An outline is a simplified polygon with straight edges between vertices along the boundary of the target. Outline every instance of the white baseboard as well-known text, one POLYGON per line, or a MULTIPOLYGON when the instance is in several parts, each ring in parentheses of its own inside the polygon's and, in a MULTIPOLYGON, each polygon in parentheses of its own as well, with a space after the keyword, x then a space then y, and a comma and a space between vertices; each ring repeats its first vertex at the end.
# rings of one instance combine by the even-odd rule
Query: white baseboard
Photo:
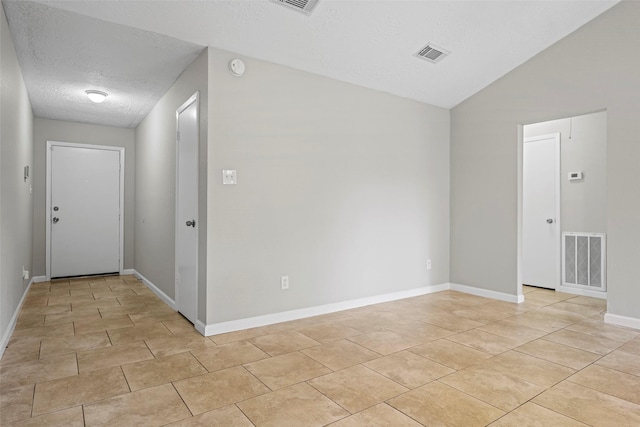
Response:
POLYGON ((449 284, 443 284, 423 287, 409 290, 341 302, 305 308, 270 314, 248 318, 206 325, 199 321, 196 324, 196 329, 207 336, 268 325, 325 314, 381 303, 438 292, 449 289, 449 284))
POLYGON ((450 283, 450 289, 453 290, 473 295, 504 301, 514 303, 520 303, 524 302, 524 295, 515 295, 479 288, 469 286, 460 284, 450 283))
POLYGON ((636 318, 606 313, 604 316, 605 323, 632 328, 640 330, 640 318, 636 318))
POLYGON ((588 290, 586 289, 575 288, 564 286, 559 286, 555 291, 566 293, 577 295, 592 297, 594 298, 607 299, 607 293, 605 292, 588 290))
POLYGON ((4 332, 0 341, 0 359, 1 359, 8 344, 17 323, 17 320, 23 304, 29 291, 31 286, 35 281, 35 277, 32 277, 21 298, 10 320, 9 324, 4 332))
POLYGON ((136 273, 135 269, 125 269, 122 271, 122 275, 136 275, 136 273))
POLYGON ((47 281, 46 276, 35 276, 32 278, 32 282, 35 283, 40 283, 45 282, 47 281))
POLYGON ((162 300, 173 310, 177 310, 176 304, 174 300, 169 297, 160 289, 149 280, 141 274, 134 269, 130 270, 125 271, 131 271, 131 273, 125 273, 128 274, 132 274, 139 278, 142 282, 162 300))

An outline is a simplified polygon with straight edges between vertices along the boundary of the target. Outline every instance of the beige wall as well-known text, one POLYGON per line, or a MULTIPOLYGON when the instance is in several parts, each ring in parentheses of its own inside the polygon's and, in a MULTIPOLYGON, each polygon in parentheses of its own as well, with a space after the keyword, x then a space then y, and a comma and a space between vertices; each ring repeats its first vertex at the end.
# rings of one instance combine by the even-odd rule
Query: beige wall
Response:
POLYGON ((33 273, 32 256, 32 224, 33 198, 29 190, 34 179, 23 180, 23 168, 28 165, 33 172, 33 115, 29 99, 18 62, 3 8, 0 5, 0 357, 8 341, 12 318, 30 281, 22 279, 22 267, 33 273))
POLYGON ((200 55, 182 74, 135 130, 136 146, 136 189, 135 212, 135 269, 170 298, 175 300, 175 224, 176 144, 176 110, 198 90, 200 94, 200 190, 200 209, 198 230, 201 237, 199 255, 201 268, 199 272, 199 301, 203 304, 199 309, 199 318, 204 316, 204 303, 206 299, 206 261, 206 220, 206 156, 207 142, 208 52, 206 48, 200 55))
POLYGON ((451 282, 511 294, 517 293, 518 177, 518 163, 519 159, 518 134, 519 125, 578 115, 585 112, 607 110, 607 172, 608 294, 608 313, 640 319, 640 282, 637 268, 640 252, 640 182, 637 175, 640 165, 640 52, 637 45, 640 38, 640 2, 624 2, 614 7, 453 109, 451 114, 451 282))
POLYGON ((606 111, 532 124, 524 126, 524 138, 560 133, 561 161, 560 183, 561 187, 561 226, 563 232, 589 232, 606 233, 607 215, 607 118, 606 111), (568 181, 569 172, 583 172, 583 180, 568 181))
POLYGON ((259 60, 244 58, 247 68, 243 78, 232 77, 227 64, 236 54, 210 49, 210 103, 208 219, 208 324, 367 297, 449 282, 449 111, 259 60), (238 185, 221 185, 222 169, 237 169, 238 185), (290 290, 280 290, 280 276, 290 276, 290 290), (426 270, 427 258, 433 259, 433 270, 426 270))
POLYGON ((94 145, 117 146, 125 148, 124 219, 124 268, 129 269, 134 267, 134 203, 135 197, 134 180, 135 150, 134 129, 117 128, 81 123, 35 118, 35 124, 33 185, 34 183, 34 214, 33 235, 34 271, 36 276, 45 276, 46 269, 46 141, 68 142, 94 145))

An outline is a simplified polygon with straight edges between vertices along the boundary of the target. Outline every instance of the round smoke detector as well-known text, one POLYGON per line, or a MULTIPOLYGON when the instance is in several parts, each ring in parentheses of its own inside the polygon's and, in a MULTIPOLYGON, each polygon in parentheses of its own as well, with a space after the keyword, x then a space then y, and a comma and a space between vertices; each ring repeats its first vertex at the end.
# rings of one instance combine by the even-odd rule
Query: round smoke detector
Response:
POLYGON ((232 59, 229 63, 229 69, 232 74, 237 77, 239 77, 243 75, 246 69, 245 65, 243 61, 239 59, 232 59))

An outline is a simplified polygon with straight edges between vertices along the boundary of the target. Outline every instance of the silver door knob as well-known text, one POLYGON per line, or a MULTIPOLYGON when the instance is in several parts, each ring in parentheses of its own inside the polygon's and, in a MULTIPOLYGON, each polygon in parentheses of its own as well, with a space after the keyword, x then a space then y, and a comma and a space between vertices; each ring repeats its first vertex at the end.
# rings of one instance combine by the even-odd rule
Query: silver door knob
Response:
POLYGON ((59 218, 58 217, 54 217, 53 216, 52 221, 54 224, 59 222, 59 218))
POLYGON ((550 218, 545 221, 550 224, 554 222, 553 219, 550 218))
POLYGON ((190 220, 186 221, 186 226, 195 228, 196 223, 195 220, 190 220))

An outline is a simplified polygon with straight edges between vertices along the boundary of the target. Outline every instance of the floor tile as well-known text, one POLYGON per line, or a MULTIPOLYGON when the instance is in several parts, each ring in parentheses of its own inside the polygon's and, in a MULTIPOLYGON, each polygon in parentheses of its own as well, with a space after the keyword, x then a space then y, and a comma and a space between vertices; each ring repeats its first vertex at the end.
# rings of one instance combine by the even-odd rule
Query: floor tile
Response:
POLYGON ((596 362, 595 364, 620 371, 640 377, 640 352, 633 354, 622 351, 614 351, 596 362))
POLYGON ((522 344, 521 340, 514 338, 508 338, 475 329, 447 337, 448 340, 470 347, 477 350, 496 355, 512 349, 522 344))
POLYGON ((133 363, 145 360, 153 359, 153 355, 144 343, 136 343, 132 344, 113 346, 77 352, 78 367, 81 374, 92 371, 118 366, 129 363, 133 363))
POLYGON ((640 355, 640 338, 636 338, 632 340, 627 342, 616 350, 621 351, 636 355, 640 355))
POLYGON ((258 427, 275 427, 294 426, 317 427, 324 426, 347 416, 348 412, 307 384, 302 383, 246 400, 237 404, 244 414, 258 427))
POLYGON ((525 313, 514 316, 504 320, 506 322, 525 326, 545 332, 550 333, 561 329, 583 319, 581 316, 578 320, 567 318, 572 317, 557 311, 551 311, 533 310, 525 313))
POLYGON ((488 424, 502 416, 504 412, 494 407, 442 383, 435 381, 390 400, 389 404, 422 424, 426 426, 480 427, 488 424))
POLYGON ((133 391, 156 386, 207 373, 207 370, 188 352, 184 352, 177 354, 150 360, 123 365, 122 368, 130 388, 133 391))
POLYGON ((160 426, 189 417, 191 414, 171 383, 155 387, 121 395, 83 406, 87 426, 129 426, 133 425, 160 426))
POLYGON ((317 346, 301 350, 301 352, 335 371, 342 369, 380 357, 380 354, 374 352, 348 340, 342 340, 317 346))
POLYGON ((231 367, 264 359, 270 356, 248 341, 239 341, 217 346, 216 345, 201 349, 192 350, 192 354, 200 361, 209 372, 212 372, 231 367))
POLYGON ((127 315, 118 315, 117 317, 105 318, 100 320, 88 321, 81 321, 75 322, 75 334, 83 334, 102 331, 111 330, 118 328, 122 328, 133 327, 134 325, 127 315))
POLYGON ((504 411, 511 411, 545 390, 544 387, 534 384, 516 375, 509 373, 498 372, 492 369, 477 365, 457 372, 453 374, 441 379, 440 382, 452 387, 504 411))
POLYGON ((605 338, 564 329, 548 335, 544 339, 555 342, 594 353, 605 355, 623 344, 621 342, 605 338))
POLYGON ((439 313, 437 314, 426 314, 420 320, 443 328, 457 332, 461 332, 482 326, 484 323, 463 317, 458 316, 448 313, 439 313))
POLYGON ((168 425, 167 427, 255 427, 236 405, 230 405, 212 411, 206 412, 197 416, 188 418, 168 425))
POLYGON ((410 389, 416 388, 434 380, 455 372, 455 370, 408 351, 402 351, 363 364, 373 370, 398 383, 410 389))
POLYGON ((511 339, 515 339, 521 344, 540 338, 547 334, 546 332, 523 325, 519 325, 505 321, 500 321, 498 322, 491 323, 478 328, 479 330, 511 339))
POLYGON ((636 337, 640 336, 640 331, 628 328, 605 324, 600 321, 594 321, 590 320, 568 326, 566 329, 572 331, 579 332, 603 338, 622 342, 626 342, 636 337))
POLYGON ((579 304, 575 304, 566 301, 562 301, 549 306, 548 307, 549 309, 558 310, 579 315, 584 317, 588 317, 599 313, 604 310, 600 309, 602 308, 587 305, 579 304))
POLYGON ((551 426, 556 427, 587 427, 587 425, 573 419, 557 413, 541 406, 528 402, 489 425, 491 427, 547 427, 551 426))
POLYGON ((77 311, 72 311, 63 313, 55 314, 47 314, 45 317, 45 326, 55 325, 55 324, 76 322, 85 321, 91 321, 100 320, 101 318, 98 310, 94 308, 91 308, 87 310, 77 311))
POLYGON ((9 386, 3 383, 0 387, 0 426, 13 421, 28 418, 31 416, 33 398, 34 384, 9 386))
POLYGON ((455 332, 447 329, 417 320, 412 321, 408 321, 404 323, 395 325, 390 327, 389 330, 408 337, 414 338, 422 342, 422 343, 432 341, 455 334, 455 332))
POLYGON ((81 406, 77 406, 75 407, 30 418, 19 421, 10 425, 13 427, 40 427, 44 426, 49 427, 85 427, 83 412, 81 406))
POLYGON ((72 323, 66 323, 68 324, 58 325, 42 326, 38 327, 24 328, 14 330, 13 337, 47 338, 69 336, 74 336, 74 328, 72 323))
POLYGON ((339 340, 361 334, 361 332, 355 329, 346 326, 333 324, 319 324, 312 326, 304 327, 296 330, 299 332, 318 342, 325 343, 331 342, 339 340))
POLYGON ((192 413, 195 415, 215 409, 253 397, 271 391, 243 367, 231 368, 175 382, 174 385, 192 413))
POLYGON ((2 386, 17 385, 27 385, 39 382, 76 375, 78 372, 78 367, 75 354, 59 356, 9 365, 4 365, 0 367, 0 375, 2 386))
POLYGON ((10 339, 0 362, 0 366, 36 360, 39 358, 41 343, 41 339, 36 337, 36 338, 26 336, 24 337, 18 337, 10 339))
POLYGON ((622 399, 567 381, 563 382, 537 396, 532 402, 549 409, 590 425, 597 425, 601 427, 608 427, 635 426, 640 425, 640 406, 622 399))
POLYGON ((294 384, 327 374, 333 371, 320 363, 305 355, 299 352, 294 352, 246 364, 243 366, 272 390, 283 388, 294 384))
POLYGON ((414 338, 401 335, 389 330, 383 330, 351 337, 348 340, 383 355, 389 354, 422 344, 422 342, 414 338))
POLYGON ((543 339, 532 341, 514 349, 514 351, 520 352, 561 365, 577 370, 585 367, 599 359, 601 355, 543 339))
POLYGON ((80 351, 89 350, 97 348, 111 347, 111 343, 105 331, 100 331, 91 333, 75 335, 74 336, 45 339, 42 342, 40 353, 40 358, 45 358, 57 355, 73 353, 80 351))
POLYGON ((331 427, 359 427, 363 426, 372 427, 422 427, 419 423, 393 408, 385 403, 381 403, 363 411, 343 419, 331 425, 331 427))
POLYGON ((485 368, 489 368, 495 371, 514 375, 534 384, 544 387, 550 387, 574 374, 576 370, 515 351, 510 351, 482 362, 478 365, 485 368))
POLYGON ((44 322, 45 316, 44 314, 32 314, 30 315, 20 315, 16 322, 16 329, 28 328, 44 326, 44 322))
POLYGON ((288 331, 279 333, 259 336, 248 340, 265 352, 272 356, 278 355, 314 346, 320 344, 320 343, 296 331, 288 331))
POLYGON ((126 328, 108 329, 106 330, 113 345, 118 345, 139 342, 156 338, 172 336, 171 332, 160 322, 155 322, 151 323, 145 323, 126 328))
POLYGON ((409 349, 409 351, 432 360, 448 367, 458 370, 477 363, 493 356, 491 354, 473 349, 469 347, 450 341, 446 339, 442 339, 409 349))
POLYGON ((105 369, 36 384, 34 397, 33 412, 34 416, 100 400, 126 393, 130 391, 122 371, 118 366, 113 368, 105 369))
POLYGON ((619 398, 640 405, 640 377, 597 365, 591 365, 580 371, 567 380, 619 398))
POLYGON ((172 336, 150 339, 144 341, 155 357, 161 357, 183 352, 192 351, 203 350, 217 346, 209 339, 200 335, 201 334, 195 335, 188 334, 183 336, 172 336))
POLYGON ((353 414, 369 407, 406 392, 407 388, 361 365, 349 368, 308 381, 309 384, 353 414))

